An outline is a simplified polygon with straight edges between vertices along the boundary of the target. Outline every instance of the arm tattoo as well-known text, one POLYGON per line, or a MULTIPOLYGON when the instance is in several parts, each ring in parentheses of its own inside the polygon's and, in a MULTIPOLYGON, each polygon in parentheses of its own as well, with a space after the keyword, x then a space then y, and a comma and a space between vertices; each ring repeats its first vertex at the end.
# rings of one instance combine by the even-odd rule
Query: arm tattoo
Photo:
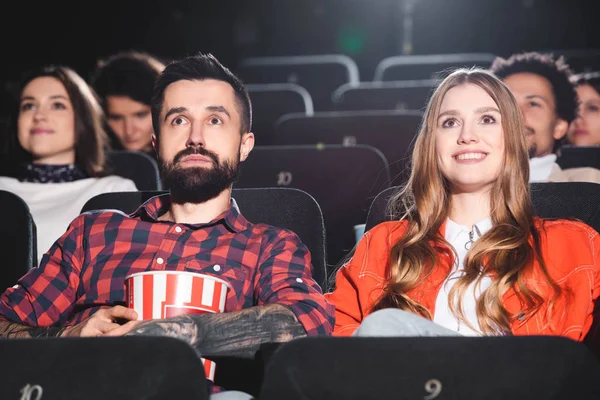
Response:
POLYGON ((61 336, 61 335, 65 328, 63 327, 33 327, 3 320, 0 320, 0 338, 32 338, 55 337, 61 336))
POLYGON ((143 322, 130 332, 129 335, 155 336, 167 336, 182 339, 194 347, 198 353, 204 356, 234 356, 248 358, 252 358, 261 344, 271 342, 283 342, 307 335, 303 326, 299 323, 291 310, 284 306, 276 304, 262 305, 234 312, 217 314, 185 315, 163 320, 154 320, 143 322))

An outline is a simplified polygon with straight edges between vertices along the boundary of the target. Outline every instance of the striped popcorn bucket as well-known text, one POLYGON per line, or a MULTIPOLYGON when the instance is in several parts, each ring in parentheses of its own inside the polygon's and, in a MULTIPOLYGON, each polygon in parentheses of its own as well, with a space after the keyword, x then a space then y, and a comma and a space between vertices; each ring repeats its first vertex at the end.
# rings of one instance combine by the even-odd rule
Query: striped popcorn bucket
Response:
MULTIPOLYGON (((140 320, 163 319, 188 314, 220 313, 224 311, 227 292, 231 287, 226 281, 212 276, 183 271, 149 271, 129 275, 125 278, 127 306, 135 310, 140 320)), ((215 365, 213 361, 202 358, 207 379, 214 381, 215 365)))

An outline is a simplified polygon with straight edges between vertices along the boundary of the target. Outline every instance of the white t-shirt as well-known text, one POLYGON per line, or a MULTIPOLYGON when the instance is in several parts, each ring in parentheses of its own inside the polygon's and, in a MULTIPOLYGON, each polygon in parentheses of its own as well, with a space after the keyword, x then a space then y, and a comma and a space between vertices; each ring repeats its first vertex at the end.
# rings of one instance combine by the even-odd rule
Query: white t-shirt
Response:
MULTIPOLYGON (((476 228, 472 230, 465 226, 460 225, 448 219, 446 223, 445 239, 453 246, 457 253, 458 258, 456 260, 452 270, 439 292, 436 301, 434 316, 433 322, 466 336, 474 336, 481 335, 481 333, 473 330, 463 323, 458 320, 450 310, 448 293, 461 275, 463 276, 464 260, 468 251, 465 245, 470 240, 469 232, 473 231, 473 241, 475 241, 482 235, 490 229, 492 225, 491 219, 488 218, 475 224, 476 228)), ((476 310, 476 302, 481 293, 491 285, 492 281, 489 276, 485 276, 477 287, 474 282, 468 287, 463 299, 463 308, 465 316, 469 323, 480 331, 480 327, 477 319, 476 310)))
POLYGON ((556 164, 557 156, 556 154, 551 154, 541 157, 535 157, 530 159, 530 177, 529 182, 547 182, 549 178, 553 168, 556 164))
POLYGON ((28 205, 36 225, 37 237, 37 248, 38 264, 44 254, 60 236, 64 234, 70 224, 80 213, 82 208, 87 201, 96 195, 109 192, 130 191, 136 191, 137 189, 133 181, 117 176, 109 176, 100 178, 87 178, 71 182, 59 183, 39 183, 21 182, 14 178, 0 177, 0 189, 14 193, 21 197, 28 205))

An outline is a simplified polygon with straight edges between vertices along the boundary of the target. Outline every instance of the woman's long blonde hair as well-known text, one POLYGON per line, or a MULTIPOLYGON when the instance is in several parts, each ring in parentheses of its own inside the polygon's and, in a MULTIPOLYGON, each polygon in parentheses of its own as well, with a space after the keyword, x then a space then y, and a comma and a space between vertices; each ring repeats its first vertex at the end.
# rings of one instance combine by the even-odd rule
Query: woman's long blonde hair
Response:
POLYGON ((493 283, 478 298, 476 311, 482 334, 511 334, 510 324, 518 315, 511 315, 502 304, 502 296, 510 287, 514 288, 524 308, 521 312, 528 318, 539 310, 545 300, 524 279, 525 271, 531 267, 534 258, 538 259, 543 277, 554 291, 548 310, 549 314, 561 290, 549 275, 539 251, 539 236, 534 226, 532 204, 529 191, 529 164, 523 119, 518 104, 506 86, 491 73, 478 69, 459 69, 448 76, 433 93, 425 112, 421 128, 417 136, 412 156, 412 171, 406 186, 389 201, 390 213, 409 222, 407 234, 392 248, 387 285, 373 309, 396 307, 431 318, 429 311, 406 294, 421 284, 435 269, 440 254, 457 256, 450 244, 437 233, 446 219, 450 203, 450 185, 441 173, 435 148, 435 131, 442 101, 449 89, 465 84, 474 84, 486 91, 499 107, 503 129, 505 154, 501 172, 490 192, 492 228, 473 244, 464 261, 465 274, 458 280, 449 293, 449 303, 452 313, 462 322, 473 328, 466 320, 461 302, 471 282, 479 284, 484 275, 494 276, 493 283))

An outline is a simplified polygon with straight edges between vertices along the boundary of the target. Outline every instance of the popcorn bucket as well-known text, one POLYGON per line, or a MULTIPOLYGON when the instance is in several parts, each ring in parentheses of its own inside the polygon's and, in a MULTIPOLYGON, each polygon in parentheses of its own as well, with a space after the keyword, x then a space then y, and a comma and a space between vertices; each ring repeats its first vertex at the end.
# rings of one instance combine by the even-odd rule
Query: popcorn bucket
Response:
MULTIPOLYGON (((224 311, 227 293, 231 287, 226 281, 212 276, 184 271, 148 271, 129 275, 125 278, 127 306, 135 310, 138 314, 138 319, 142 320, 171 318, 179 315, 190 314, 220 313, 224 311)), ((213 361, 202 358, 207 379, 214 381, 215 365, 213 361)))

